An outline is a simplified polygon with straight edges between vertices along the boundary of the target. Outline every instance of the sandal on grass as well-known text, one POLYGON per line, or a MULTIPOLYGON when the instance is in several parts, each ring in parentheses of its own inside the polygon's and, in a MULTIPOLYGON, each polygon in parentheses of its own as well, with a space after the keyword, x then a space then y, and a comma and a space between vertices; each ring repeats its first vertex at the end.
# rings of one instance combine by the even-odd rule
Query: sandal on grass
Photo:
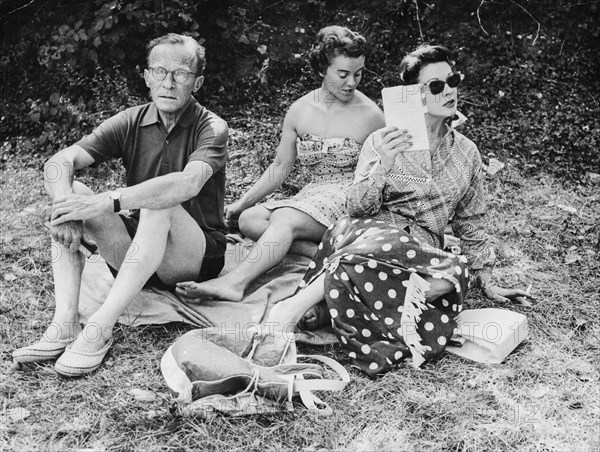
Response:
POLYGON ((79 377, 91 373, 100 367, 106 355, 113 344, 112 336, 106 343, 102 349, 94 352, 85 352, 73 350, 71 345, 66 348, 65 351, 55 363, 55 369, 58 374, 67 377, 79 377))
POLYGON ((313 331, 330 324, 331 320, 331 316, 327 307, 326 303, 322 301, 308 310, 303 316, 301 320, 299 321, 298 326, 301 330, 313 331))
POLYGON ((12 353, 14 362, 21 363, 42 362, 56 359, 63 354, 67 346, 71 344, 77 337, 68 337, 70 338, 63 339, 49 340, 44 338, 28 346, 16 349, 12 353))

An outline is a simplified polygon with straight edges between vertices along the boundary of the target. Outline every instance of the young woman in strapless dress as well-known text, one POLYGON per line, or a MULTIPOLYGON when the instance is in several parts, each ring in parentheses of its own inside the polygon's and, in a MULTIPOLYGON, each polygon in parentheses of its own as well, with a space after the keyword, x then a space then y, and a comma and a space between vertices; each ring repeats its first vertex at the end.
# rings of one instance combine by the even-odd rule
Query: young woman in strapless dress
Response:
POLYGON ((239 218, 240 231, 255 242, 254 249, 249 252, 247 260, 242 261, 234 270, 221 277, 200 283, 190 282, 178 283, 177 293, 187 299, 220 299, 232 301, 241 300, 249 283, 281 261, 294 241, 303 240, 318 243, 329 226, 345 214, 346 189, 351 183, 362 144, 370 133, 384 126, 383 113, 375 103, 357 89, 363 74, 365 62, 366 40, 359 34, 341 26, 330 26, 320 30, 310 54, 311 65, 322 80, 321 86, 297 100, 290 108, 284 119, 281 140, 274 160, 256 183, 237 201, 226 207, 226 219, 239 218), (279 188, 291 171, 297 159, 312 179, 297 195, 289 199, 257 204, 279 188))

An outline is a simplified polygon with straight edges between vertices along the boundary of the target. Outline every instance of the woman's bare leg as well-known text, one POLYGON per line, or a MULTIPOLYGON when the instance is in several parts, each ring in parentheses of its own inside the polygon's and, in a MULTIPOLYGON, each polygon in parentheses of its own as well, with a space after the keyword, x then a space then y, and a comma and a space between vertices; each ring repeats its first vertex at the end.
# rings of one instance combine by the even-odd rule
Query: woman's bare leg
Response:
POLYGON ((270 311, 267 317, 262 323, 270 329, 287 331, 293 329, 307 311, 324 299, 324 288, 325 274, 323 273, 304 288, 291 297, 277 303, 270 311))
POLYGON ((256 243, 265 232, 269 225, 270 216, 273 212, 262 205, 258 205, 245 210, 240 216, 238 221, 240 233, 249 238, 256 243))
POLYGON ((273 267, 280 262, 288 252, 293 241, 297 239, 304 239, 319 242, 327 228, 315 220, 309 215, 296 209, 284 207, 274 210, 269 217, 269 225, 259 239, 253 246, 243 261, 234 269, 222 277, 199 283, 189 282, 178 284, 177 293, 188 299, 219 299, 233 301, 241 301, 246 288, 253 280, 273 267))
MULTIPOLYGON (((241 214, 239 220, 239 229, 243 236, 250 238, 252 241, 257 242, 267 229, 272 211, 260 205, 248 209, 241 214)), ((317 249, 318 243, 311 239, 295 239, 292 243, 288 252, 311 258, 312 258, 317 249)))
MULTIPOLYGON (((307 309, 307 311, 298 320, 301 324, 302 329, 309 330, 315 330, 328 324, 331 320, 329 313, 329 310, 324 302, 320 303, 317 302, 307 309)), ((454 287, 452 283, 444 279, 435 279, 429 276, 425 276, 424 278, 430 285, 430 287, 426 294, 426 301, 430 302, 444 295, 454 291, 454 287)), ((276 306, 279 306, 279 302, 276 306)))

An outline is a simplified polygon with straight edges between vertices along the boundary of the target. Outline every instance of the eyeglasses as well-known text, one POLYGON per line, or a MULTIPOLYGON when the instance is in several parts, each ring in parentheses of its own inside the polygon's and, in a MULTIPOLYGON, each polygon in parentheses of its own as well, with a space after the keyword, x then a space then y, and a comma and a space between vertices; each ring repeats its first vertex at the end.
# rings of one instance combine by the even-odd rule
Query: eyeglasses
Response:
POLYGON ((190 74, 196 75, 196 73, 178 69, 174 71, 168 71, 162 67, 150 67, 149 69, 153 77, 158 81, 162 81, 166 78, 167 74, 171 73, 175 82, 180 84, 186 82, 190 74))
POLYGON ((445 81, 439 80, 434 80, 427 82, 422 85, 428 86, 431 94, 435 95, 439 94, 443 92, 446 84, 451 88, 455 88, 459 86, 461 82, 464 78, 464 75, 460 73, 454 73, 448 77, 445 81))

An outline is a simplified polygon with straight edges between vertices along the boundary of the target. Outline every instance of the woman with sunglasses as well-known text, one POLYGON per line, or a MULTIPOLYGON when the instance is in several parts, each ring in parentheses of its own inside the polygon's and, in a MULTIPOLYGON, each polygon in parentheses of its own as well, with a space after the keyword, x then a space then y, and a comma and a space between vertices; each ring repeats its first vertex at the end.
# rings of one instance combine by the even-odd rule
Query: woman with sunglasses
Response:
POLYGON ((271 311, 267 322, 282 327, 298 323, 307 329, 312 329, 330 321, 343 349, 358 367, 373 376, 410 357, 416 366, 442 353, 456 326, 454 318, 462 309, 470 278, 474 278, 489 298, 500 301, 529 296, 525 291, 505 289, 492 284, 491 269, 495 259, 494 251, 484 231, 482 220, 486 210, 482 162, 476 144, 452 128, 451 123, 457 112, 457 89, 462 77, 453 71, 449 52, 445 47, 425 45, 407 55, 400 65, 402 85, 419 84, 427 108, 426 119, 430 144, 430 151, 413 151, 410 134, 390 126, 372 133, 363 145, 353 183, 347 192, 346 203, 349 217, 344 217, 327 231, 297 293, 292 297, 277 304, 271 311), (459 256, 444 251, 444 232, 451 220, 454 234, 459 237, 464 255, 459 256), (317 303, 324 298, 326 303, 317 303))

